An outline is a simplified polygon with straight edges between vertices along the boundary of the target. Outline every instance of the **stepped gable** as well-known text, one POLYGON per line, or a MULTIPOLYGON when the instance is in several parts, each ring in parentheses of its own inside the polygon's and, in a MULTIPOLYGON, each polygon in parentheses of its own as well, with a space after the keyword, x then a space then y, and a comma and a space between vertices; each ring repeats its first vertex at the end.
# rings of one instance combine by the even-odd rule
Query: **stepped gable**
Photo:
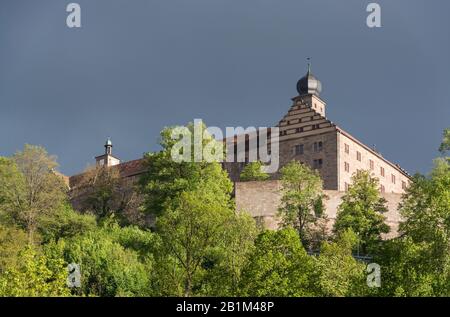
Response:
POLYGON ((336 131, 336 125, 325 117, 322 113, 324 113, 323 109, 323 105, 311 105, 311 98, 299 96, 291 99, 295 102, 290 108, 287 114, 278 122, 277 126, 280 130, 280 141, 283 141, 304 136, 313 135, 324 132, 336 131), (322 107, 322 112, 318 109, 322 107))

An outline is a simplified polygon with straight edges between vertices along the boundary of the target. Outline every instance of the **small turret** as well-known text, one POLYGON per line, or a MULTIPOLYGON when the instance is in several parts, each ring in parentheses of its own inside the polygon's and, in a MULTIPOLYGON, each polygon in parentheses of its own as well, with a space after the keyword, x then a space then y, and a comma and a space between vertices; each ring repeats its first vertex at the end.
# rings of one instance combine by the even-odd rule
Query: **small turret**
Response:
POLYGON ((112 149, 113 145, 111 140, 108 136, 108 138, 105 143, 104 148, 105 146, 105 154, 95 157, 97 165, 106 166, 112 166, 120 164, 120 159, 112 155, 112 149))

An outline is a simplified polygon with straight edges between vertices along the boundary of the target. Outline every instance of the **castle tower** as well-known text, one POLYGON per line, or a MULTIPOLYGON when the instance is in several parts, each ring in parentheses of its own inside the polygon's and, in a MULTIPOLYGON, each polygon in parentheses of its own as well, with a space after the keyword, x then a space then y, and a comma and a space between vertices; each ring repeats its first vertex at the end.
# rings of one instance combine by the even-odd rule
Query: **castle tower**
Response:
POLYGON ((297 90, 299 94, 298 96, 293 98, 294 104, 301 104, 313 109, 318 113, 325 117, 325 113, 326 103, 320 98, 320 94, 322 91, 322 85, 320 81, 312 74, 311 69, 311 65, 312 64, 308 63, 308 67, 307 74, 303 77, 297 82, 297 90))
POLYGON ((113 145, 111 140, 112 139, 108 138, 104 145, 105 149, 105 153, 102 155, 95 157, 97 165, 106 166, 112 166, 120 164, 120 159, 112 155, 112 149, 113 145))

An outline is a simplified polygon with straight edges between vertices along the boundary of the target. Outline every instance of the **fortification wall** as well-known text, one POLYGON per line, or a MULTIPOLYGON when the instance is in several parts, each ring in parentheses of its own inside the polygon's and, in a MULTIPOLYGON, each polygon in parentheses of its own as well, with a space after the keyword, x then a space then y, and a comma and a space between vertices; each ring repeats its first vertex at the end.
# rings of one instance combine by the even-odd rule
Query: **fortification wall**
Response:
MULTIPOLYGON (((273 229, 278 228, 279 220, 277 216, 277 212, 281 196, 280 192, 281 186, 280 181, 275 180, 260 182, 239 182, 235 183, 235 192, 236 206, 238 211, 244 211, 249 213, 256 219, 258 223, 263 224, 266 228, 273 229)), ((382 195, 387 201, 388 211, 384 214, 386 218, 386 222, 391 228, 391 232, 384 237, 391 238, 397 236, 398 224, 401 219, 397 209, 400 202, 402 194, 388 193, 383 193, 382 195)), ((329 219, 329 227, 331 228, 336 217, 338 207, 345 192, 333 190, 324 190, 328 198, 324 201, 325 211, 329 219)))

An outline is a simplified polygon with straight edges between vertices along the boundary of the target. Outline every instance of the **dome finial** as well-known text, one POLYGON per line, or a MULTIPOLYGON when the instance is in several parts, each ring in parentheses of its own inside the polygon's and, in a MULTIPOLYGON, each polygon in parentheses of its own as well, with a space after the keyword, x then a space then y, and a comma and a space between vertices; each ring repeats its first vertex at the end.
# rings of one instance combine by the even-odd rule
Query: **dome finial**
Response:
POLYGON ((307 56, 308 66, 307 74, 303 77, 297 82, 297 90, 300 96, 303 95, 308 95, 312 94, 318 96, 319 96, 322 90, 322 86, 320 81, 317 78, 312 75, 311 70, 311 58, 307 56))

